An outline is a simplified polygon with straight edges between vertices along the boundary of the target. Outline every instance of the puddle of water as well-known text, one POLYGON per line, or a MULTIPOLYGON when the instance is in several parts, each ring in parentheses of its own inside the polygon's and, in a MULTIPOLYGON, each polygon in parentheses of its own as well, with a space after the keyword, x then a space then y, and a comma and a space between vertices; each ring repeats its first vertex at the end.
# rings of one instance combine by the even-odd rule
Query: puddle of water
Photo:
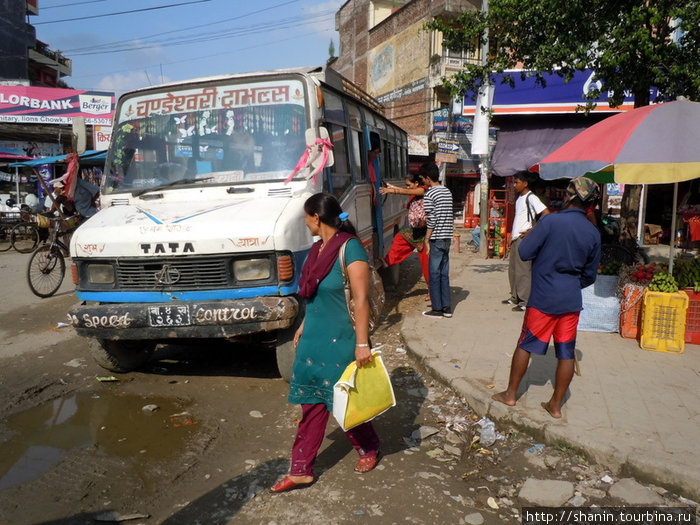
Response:
POLYGON ((64 454, 83 447, 95 447, 97 453, 124 458, 138 458, 139 462, 151 459, 161 460, 171 458, 181 453, 197 427, 196 422, 190 417, 182 414, 188 403, 180 399, 152 397, 147 398, 119 393, 102 392, 98 394, 81 393, 58 399, 12 416, 0 428, 2 435, 10 437, 0 444, 0 490, 37 478, 58 462, 64 454), (153 404, 160 407, 153 412, 143 412, 142 407, 153 404))

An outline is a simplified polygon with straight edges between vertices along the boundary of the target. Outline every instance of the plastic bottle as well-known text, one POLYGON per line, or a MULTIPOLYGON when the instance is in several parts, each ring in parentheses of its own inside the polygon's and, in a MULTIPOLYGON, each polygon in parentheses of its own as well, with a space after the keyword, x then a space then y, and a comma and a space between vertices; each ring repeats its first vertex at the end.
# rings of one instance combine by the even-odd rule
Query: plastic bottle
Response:
POLYGON ((496 432, 494 423, 488 419, 485 419, 481 428, 480 439, 479 441, 482 447, 488 447, 494 444, 496 440, 496 432))

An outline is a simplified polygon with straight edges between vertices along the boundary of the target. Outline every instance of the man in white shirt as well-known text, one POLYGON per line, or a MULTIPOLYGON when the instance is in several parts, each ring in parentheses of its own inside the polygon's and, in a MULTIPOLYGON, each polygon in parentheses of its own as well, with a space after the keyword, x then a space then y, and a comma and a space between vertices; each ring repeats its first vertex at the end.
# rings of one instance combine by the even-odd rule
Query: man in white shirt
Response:
POLYGON ((509 258, 509 266, 508 273, 510 288, 510 297, 502 302, 513 306, 513 311, 525 311, 530 292, 531 280, 531 261, 524 261, 519 257, 518 248, 520 242, 534 226, 538 218, 549 213, 548 209, 536 195, 531 192, 530 187, 538 178, 536 174, 526 171, 522 171, 513 175, 513 182, 517 199, 515 205, 515 212, 513 224, 509 258))

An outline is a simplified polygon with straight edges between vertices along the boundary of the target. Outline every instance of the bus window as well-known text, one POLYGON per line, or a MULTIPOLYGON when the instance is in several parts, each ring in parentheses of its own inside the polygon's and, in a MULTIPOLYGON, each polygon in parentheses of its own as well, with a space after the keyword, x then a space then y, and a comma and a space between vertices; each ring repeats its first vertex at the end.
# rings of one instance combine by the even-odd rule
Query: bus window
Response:
MULTIPOLYGON (((362 151, 366 148, 360 147, 364 139, 362 132, 358 131, 352 130, 350 134, 350 145, 352 152, 352 165, 356 183, 366 182, 367 178, 362 168, 363 163, 362 160, 362 151)), ((366 165, 366 159, 364 164, 366 165)))
POLYGON ((394 145, 387 141, 386 141, 382 150, 383 164, 383 170, 382 174, 384 179, 393 179, 397 178, 397 175, 394 164, 395 164, 395 154, 394 145))
POLYGON ((345 117, 342 100, 339 96, 331 92, 324 90, 323 92, 325 112, 325 116, 326 120, 343 124, 345 123, 345 117))
POLYGON ((362 130, 362 121, 359 107, 352 103, 348 103, 348 111, 350 119, 350 125, 353 129, 362 130))
POLYGON ((352 176, 349 167, 345 132, 345 128, 337 124, 329 123, 327 125, 333 145, 334 163, 331 169, 331 176, 332 192, 335 197, 340 198, 348 187, 350 187, 352 182, 352 176))

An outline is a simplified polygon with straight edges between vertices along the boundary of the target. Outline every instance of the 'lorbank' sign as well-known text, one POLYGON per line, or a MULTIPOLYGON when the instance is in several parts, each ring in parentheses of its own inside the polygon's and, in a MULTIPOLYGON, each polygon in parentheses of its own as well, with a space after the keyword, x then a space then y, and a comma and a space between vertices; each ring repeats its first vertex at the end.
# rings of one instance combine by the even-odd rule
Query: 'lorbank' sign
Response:
POLYGON ((111 125, 115 106, 114 92, 94 92, 90 91, 26 86, 0 86, 0 122, 70 124, 73 117, 84 117, 87 124, 93 125, 97 124, 111 125))

